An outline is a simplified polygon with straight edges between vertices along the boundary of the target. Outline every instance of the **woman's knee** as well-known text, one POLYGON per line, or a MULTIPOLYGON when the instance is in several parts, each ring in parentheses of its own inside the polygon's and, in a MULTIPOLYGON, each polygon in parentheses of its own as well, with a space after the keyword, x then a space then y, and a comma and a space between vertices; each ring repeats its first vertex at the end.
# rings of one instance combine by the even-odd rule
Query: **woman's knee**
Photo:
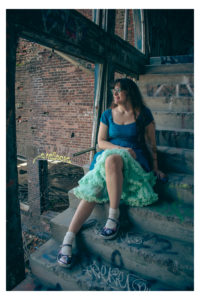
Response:
POLYGON ((106 159, 105 164, 105 168, 110 170, 114 168, 115 169, 122 169, 123 167, 123 160, 121 156, 116 154, 115 154, 108 156, 106 159))

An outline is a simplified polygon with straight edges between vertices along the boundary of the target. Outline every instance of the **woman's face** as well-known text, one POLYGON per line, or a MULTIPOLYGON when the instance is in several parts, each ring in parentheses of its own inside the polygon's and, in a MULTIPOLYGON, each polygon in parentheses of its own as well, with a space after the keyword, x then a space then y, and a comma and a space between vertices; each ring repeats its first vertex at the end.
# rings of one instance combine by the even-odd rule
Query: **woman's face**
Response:
POLYGON ((122 90, 120 86, 120 83, 119 83, 117 84, 116 84, 113 90, 113 94, 114 102, 116 105, 125 104, 127 101, 127 92, 126 90, 122 90))

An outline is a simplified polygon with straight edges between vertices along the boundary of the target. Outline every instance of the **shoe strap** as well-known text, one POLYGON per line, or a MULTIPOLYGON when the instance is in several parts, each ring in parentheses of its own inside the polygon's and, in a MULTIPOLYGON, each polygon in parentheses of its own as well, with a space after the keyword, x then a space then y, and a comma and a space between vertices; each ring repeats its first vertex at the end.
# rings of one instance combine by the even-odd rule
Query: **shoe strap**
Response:
POLYGON ((66 246, 71 247, 73 246, 70 244, 64 244, 60 247, 62 248, 66 246))
POLYGON ((119 221, 115 219, 109 218, 108 219, 114 222, 118 225, 119 223, 119 221))

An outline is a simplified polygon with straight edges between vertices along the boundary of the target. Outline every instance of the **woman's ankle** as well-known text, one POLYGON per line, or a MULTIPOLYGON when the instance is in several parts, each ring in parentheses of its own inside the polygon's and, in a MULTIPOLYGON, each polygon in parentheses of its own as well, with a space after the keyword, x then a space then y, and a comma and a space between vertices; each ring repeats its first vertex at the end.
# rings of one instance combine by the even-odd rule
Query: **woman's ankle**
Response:
POLYGON ((114 209, 110 207, 109 210, 109 214, 105 227, 110 229, 114 229, 115 228, 119 218, 119 214, 120 214, 119 208, 115 209, 114 209))
POLYGON ((63 241, 62 245, 63 244, 61 252, 62 252, 62 254, 71 256, 72 254, 72 245, 74 241, 76 235, 75 234, 75 233, 68 231, 65 236, 63 240, 63 241))

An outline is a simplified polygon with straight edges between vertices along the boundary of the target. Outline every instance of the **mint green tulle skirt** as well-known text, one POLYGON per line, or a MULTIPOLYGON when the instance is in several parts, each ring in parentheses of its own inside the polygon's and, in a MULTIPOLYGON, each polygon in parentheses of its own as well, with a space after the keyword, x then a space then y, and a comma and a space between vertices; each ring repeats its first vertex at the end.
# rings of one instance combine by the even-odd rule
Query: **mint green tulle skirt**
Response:
POLYGON ((132 157, 128 151, 123 149, 112 149, 110 150, 105 150, 102 154, 98 156, 94 169, 88 172, 85 176, 80 179, 78 183, 79 185, 73 189, 75 196, 81 199, 83 199, 89 202, 104 203, 108 202, 109 198, 106 185, 105 165, 105 161, 107 157, 113 154, 117 154, 121 156, 123 160, 123 188, 120 202, 130 206, 134 206, 141 207, 149 205, 157 201, 159 196, 154 192, 153 187, 156 182, 156 178, 152 172, 145 172, 138 162, 134 159, 132 157))

